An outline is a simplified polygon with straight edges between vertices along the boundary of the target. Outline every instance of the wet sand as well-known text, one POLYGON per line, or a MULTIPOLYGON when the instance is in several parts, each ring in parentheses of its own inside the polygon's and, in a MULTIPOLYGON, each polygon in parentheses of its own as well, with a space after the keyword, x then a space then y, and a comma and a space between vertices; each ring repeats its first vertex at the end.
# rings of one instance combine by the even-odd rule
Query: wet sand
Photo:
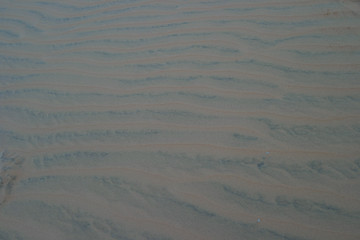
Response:
POLYGON ((360 1, 321 0, 317 1, 127 1, 2 1, 0 8, 0 239, 146 239, 150 240, 187 239, 360 239, 360 1))

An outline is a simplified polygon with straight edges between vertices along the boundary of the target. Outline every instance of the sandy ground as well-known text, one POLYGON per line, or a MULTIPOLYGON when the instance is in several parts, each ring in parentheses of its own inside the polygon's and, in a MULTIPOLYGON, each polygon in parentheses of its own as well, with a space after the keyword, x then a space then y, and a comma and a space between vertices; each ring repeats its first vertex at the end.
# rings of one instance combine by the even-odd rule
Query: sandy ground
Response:
POLYGON ((146 239, 150 240, 189 239, 327 239, 360 239, 360 1, 333 0, 305 1, 265 0, 247 1, 136 1, 52 1, 20 1, 0 0, 0 239, 58 240, 67 239, 146 239))

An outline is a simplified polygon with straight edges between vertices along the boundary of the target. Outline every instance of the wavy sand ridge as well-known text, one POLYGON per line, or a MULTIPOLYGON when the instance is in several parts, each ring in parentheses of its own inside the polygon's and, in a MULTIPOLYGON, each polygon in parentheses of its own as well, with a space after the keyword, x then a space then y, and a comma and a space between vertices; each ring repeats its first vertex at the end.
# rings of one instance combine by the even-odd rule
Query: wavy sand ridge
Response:
POLYGON ((2 0, 0 6, 0 239, 159 239, 360 239, 360 227, 360 83, 360 6, 358 1, 340 1, 334 0, 306 1, 261 0, 257 1, 117 1, 113 0, 99 1, 15 1, 2 0))

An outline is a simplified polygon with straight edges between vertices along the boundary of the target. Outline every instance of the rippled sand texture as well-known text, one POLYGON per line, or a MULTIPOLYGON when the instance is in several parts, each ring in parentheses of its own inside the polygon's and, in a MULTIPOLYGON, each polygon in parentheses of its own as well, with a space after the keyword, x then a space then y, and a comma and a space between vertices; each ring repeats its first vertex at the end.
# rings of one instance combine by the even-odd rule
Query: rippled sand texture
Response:
POLYGON ((58 1, 0 0, 0 153, 1 180, 0 207, 0 239, 56 240, 61 239, 159 239, 223 240, 232 239, 360 239, 360 1, 287 1, 283 0, 229 1, 58 1))

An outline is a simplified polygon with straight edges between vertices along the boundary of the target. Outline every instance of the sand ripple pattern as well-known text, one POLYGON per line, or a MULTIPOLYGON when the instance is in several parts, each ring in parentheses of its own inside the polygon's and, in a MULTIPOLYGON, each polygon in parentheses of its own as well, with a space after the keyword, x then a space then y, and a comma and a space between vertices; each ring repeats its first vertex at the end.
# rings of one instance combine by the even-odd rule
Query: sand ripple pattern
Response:
POLYGON ((131 239, 148 240, 191 239, 195 240, 270 239, 360 239, 360 1, 319 0, 313 1, 258 0, 254 1, 232 0, 227 1, 89 0, 60 1, 48 0, 0 0, 0 239, 58 240, 69 239, 131 239))

